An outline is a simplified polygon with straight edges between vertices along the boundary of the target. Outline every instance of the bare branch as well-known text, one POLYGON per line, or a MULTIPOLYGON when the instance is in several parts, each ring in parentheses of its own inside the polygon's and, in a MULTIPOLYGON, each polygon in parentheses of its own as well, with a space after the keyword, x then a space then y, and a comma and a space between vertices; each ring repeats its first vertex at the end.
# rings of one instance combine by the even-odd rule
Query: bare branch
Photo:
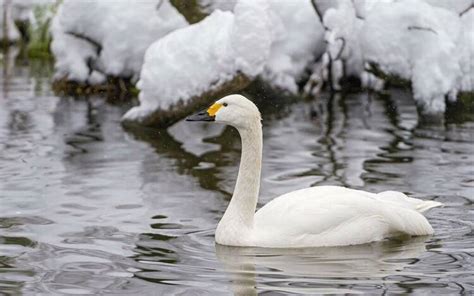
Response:
POLYGON ((334 40, 340 40, 342 41, 342 45, 340 50, 338 54, 336 56, 334 60, 339 60, 341 57, 342 55, 342 51, 343 52, 346 45, 346 42, 344 38, 343 37, 339 37, 334 40))
POLYGON ((461 17, 471 9, 474 8, 474 4, 471 4, 471 5, 461 12, 459 15, 461 17))
POLYGON ((320 9, 319 8, 316 2, 316 0, 311 0, 312 5, 321 23, 323 24, 323 16, 320 9))
POLYGON ((352 0, 352 2, 356 16, 356 18, 363 20, 365 20, 365 18, 360 15, 359 14, 357 8, 357 7, 354 0, 352 0))
POLYGON ((161 7, 164 1, 163 0, 159 0, 158 4, 156 6, 156 10, 159 10, 161 7))
POLYGON ((96 48, 96 52, 98 56, 102 50, 102 45, 98 42, 94 40, 90 37, 77 33, 69 31, 67 32, 65 32, 65 33, 73 36, 80 39, 88 42, 96 48))
POLYGON ((435 34, 436 35, 438 35, 436 31, 434 29, 425 27, 415 26, 408 26, 407 29, 410 30, 421 30, 431 32, 435 34))

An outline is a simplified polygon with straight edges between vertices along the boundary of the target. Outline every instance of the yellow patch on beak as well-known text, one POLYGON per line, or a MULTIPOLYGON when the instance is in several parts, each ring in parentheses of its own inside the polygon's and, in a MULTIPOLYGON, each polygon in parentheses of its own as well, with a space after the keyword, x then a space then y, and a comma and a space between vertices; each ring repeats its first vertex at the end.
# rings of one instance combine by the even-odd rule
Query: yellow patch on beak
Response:
POLYGON ((223 105, 219 103, 214 103, 212 106, 207 109, 207 113, 210 114, 208 115, 214 117, 218 111, 223 105))

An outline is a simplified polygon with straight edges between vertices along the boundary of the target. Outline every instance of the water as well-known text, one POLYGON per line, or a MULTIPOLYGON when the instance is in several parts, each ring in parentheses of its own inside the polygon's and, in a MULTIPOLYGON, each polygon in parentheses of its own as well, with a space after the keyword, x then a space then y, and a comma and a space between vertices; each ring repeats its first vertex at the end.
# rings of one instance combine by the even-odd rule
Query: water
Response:
POLYGON ((448 294, 473 293, 474 209, 474 118, 468 111, 459 110, 443 125, 418 125, 419 120, 409 92, 391 89, 391 97, 360 93, 345 97, 322 95, 317 101, 257 100, 264 115, 264 162, 260 206, 282 193, 310 186, 334 184, 371 191, 398 190, 419 198, 441 201, 446 207, 433 209, 427 215, 436 232, 435 236, 341 248, 316 248, 289 250, 223 247, 214 245, 213 232, 231 196, 240 154, 240 142, 234 129, 213 124, 180 122, 167 130, 149 129, 124 130, 119 123, 121 115, 131 106, 107 101, 100 97, 58 97, 49 89, 51 67, 47 62, 10 65, 1 73, 0 98, 0 291, 6 294, 40 294, 205 295, 268 295, 334 293, 383 293, 448 294))

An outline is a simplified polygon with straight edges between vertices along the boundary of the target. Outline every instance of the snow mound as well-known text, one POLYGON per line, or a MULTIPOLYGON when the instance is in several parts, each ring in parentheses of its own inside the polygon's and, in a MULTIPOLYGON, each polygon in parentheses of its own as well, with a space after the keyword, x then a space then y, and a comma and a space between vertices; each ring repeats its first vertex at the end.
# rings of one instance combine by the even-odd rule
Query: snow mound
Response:
POLYGON ((201 22, 171 33, 150 46, 145 56, 145 60, 138 85, 140 105, 132 109, 123 116, 125 121, 141 121, 148 116, 158 110, 167 110, 181 102, 185 102, 210 90, 217 88, 241 74, 249 78, 259 76, 274 86, 293 92, 298 91, 297 82, 311 62, 324 51, 323 36, 324 30, 313 9, 309 0, 304 2, 253 0, 239 0, 235 6, 233 12, 216 10, 201 22))
POLYGON ((462 15, 461 19, 462 33, 457 45, 458 46, 459 62, 461 68, 462 74, 458 83, 460 91, 474 91, 474 9, 471 9, 462 15))
POLYGON ((297 81, 299 81, 305 70, 315 59, 322 55, 325 49, 324 38, 324 29, 313 8, 310 1, 281 1, 275 0, 269 2, 270 9, 269 14, 272 20, 272 33, 274 40, 272 44, 270 57, 266 63, 262 78, 270 84, 279 88, 295 93, 298 91, 297 81))
MULTIPOLYGON (((333 62, 333 73, 335 80, 339 80, 345 75, 349 76, 351 75, 361 78, 364 68, 364 63, 361 49, 360 38, 360 34, 363 22, 357 15, 356 7, 349 1, 340 1, 338 7, 328 9, 324 17, 324 24, 328 30, 326 33, 325 38, 328 44, 327 51, 333 62), (339 60, 344 60, 344 66, 337 62, 339 60)), ((366 14, 369 8, 361 5, 357 7, 366 14)), ((336 89, 340 88, 337 84, 336 89)))
POLYGON ((355 0, 353 1, 339 1, 336 6, 328 9, 324 16, 324 24, 327 29, 325 37, 328 44, 326 55, 330 61, 331 72, 335 89, 339 88, 338 81, 345 76, 354 76, 361 79, 363 86, 379 88, 381 84, 379 79, 372 74, 374 66, 385 74, 398 76, 411 82, 414 98, 425 113, 443 113, 446 107, 445 97, 455 101, 458 90, 473 91, 472 78, 473 49, 472 41, 474 23, 472 17, 473 9, 468 10, 471 1, 409 0, 371 0, 355 0))
POLYGON ((269 55, 272 41, 270 22, 266 12, 267 8, 265 1, 241 0, 235 7, 234 12, 216 10, 203 21, 174 32, 154 43, 147 51, 141 77, 138 84, 140 105, 132 109, 124 115, 124 120, 139 121, 158 109, 165 110, 182 101, 198 96, 210 89, 217 88, 241 73, 249 77, 254 77, 261 72, 269 55))
POLYGON ((366 61, 375 62, 383 72, 394 74, 411 81, 415 100, 419 102, 426 111, 436 113, 445 111, 445 95, 452 92, 455 97, 460 71, 456 44, 461 32, 460 19, 456 13, 442 8, 434 7, 421 1, 412 1, 408 4, 404 1, 391 3, 381 3, 374 8, 375 13, 369 14, 363 26, 361 35, 362 51, 366 61))
POLYGON ((53 37, 52 50, 56 58, 56 78, 64 78, 79 82, 98 83, 103 82, 106 76, 115 76, 137 80, 143 63, 144 54, 149 45, 170 32, 188 25, 184 19, 167 0, 117 0, 113 1, 69 0, 64 0, 59 9, 53 21, 52 30, 53 37))

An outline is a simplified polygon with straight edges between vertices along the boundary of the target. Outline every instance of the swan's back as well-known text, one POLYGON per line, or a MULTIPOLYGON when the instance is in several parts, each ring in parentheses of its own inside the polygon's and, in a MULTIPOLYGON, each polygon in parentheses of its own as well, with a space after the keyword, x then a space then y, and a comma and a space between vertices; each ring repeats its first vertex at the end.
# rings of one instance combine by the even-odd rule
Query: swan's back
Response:
POLYGON ((284 247, 329 246, 359 244, 380 240, 387 237, 403 234, 412 235, 427 235, 433 233, 433 229, 421 212, 442 204, 431 201, 424 201, 408 197, 402 193, 391 191, 375 194, 363 191, 334 186, 319 186, 296 191, 277 197, 255 213, 254 228, 254 244, 260 246, 284 247))

